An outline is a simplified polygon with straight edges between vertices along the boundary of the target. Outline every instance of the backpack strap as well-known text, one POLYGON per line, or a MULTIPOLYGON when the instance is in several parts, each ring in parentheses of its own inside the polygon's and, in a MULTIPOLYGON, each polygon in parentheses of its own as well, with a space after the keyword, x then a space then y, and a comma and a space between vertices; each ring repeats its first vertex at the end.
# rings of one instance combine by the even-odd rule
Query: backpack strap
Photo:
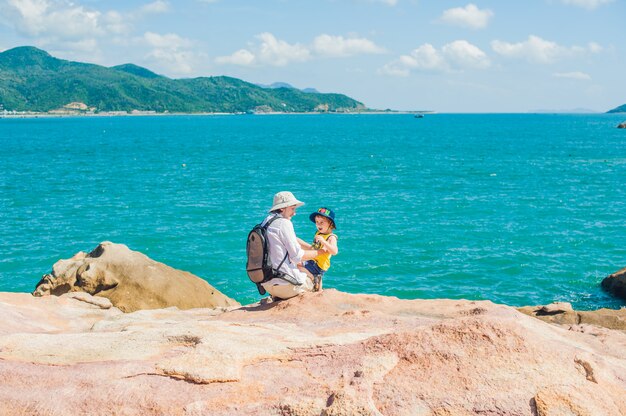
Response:
MULTIPOLYGON (((263 227, 267 230, 267 229, 271 223, 275 221, 277 219, 281 218, 281 216, 277 214, 269 220, 267 222, 263 227)), ((288 257, 288 251, 287 253, 286 251, 285 256, 279 265, 276 269, 276 271, 278 271, 288 257)))
POLYGON ((285 256, 279 265, 276 269, 276 271, 279 271, 280 267, 284 264, 285 260, 288 258, 288 254, 290 253, 287 252, 286 251, 285 256))
POLYGON ((280 217, 281 216, 277 214, 271 218, 263 225, 262 226, 266 231, 270 224, 280 217))

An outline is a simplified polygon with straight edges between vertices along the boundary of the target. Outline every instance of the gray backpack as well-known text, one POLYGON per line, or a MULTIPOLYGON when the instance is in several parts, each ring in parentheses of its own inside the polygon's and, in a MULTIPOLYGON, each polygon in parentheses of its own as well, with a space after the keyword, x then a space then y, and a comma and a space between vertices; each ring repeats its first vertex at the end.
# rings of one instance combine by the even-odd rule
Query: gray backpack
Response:
POLYGON ((247 240, 247 261, 246 270, 250 280, 255 283, 260 294, 263 296, 266 292, 261 284, 275 278, 285 278, 284 273, 277 271, 287 258, 287 253, 276 270, 273 268, 269 256, 269 249, 266 235, 267 229, 271 223, 280 217, 276 215, 264 224, 258 224, 249 232, 247 240))

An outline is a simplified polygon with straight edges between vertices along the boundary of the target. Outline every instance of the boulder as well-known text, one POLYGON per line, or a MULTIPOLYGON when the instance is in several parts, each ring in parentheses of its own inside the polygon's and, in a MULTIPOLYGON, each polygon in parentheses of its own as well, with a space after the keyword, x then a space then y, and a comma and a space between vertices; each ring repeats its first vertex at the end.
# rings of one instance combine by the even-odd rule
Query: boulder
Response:
POLYGON ((69 259, 60 260, 54 264, 51 273, 44 275, 33 293, 34 296, 59 295, 70 292, 84 292, 106 298, 116 307, 125 312, 131 312, 136 310, 165 308, 174 306, 180 309, 203 308, 226 308, 239 306, 239 303, 223 294, 202 279, 188 272, 178 270, 153 260, 139 252, 130 250, 126 245, 102 242, 91 253, 79 252, 69 259))
POLYGON ((601 287, 608 292, 614 295, 623 299, 626 299, 626 267, 610 275, 603 279, 601 283, 601 287))

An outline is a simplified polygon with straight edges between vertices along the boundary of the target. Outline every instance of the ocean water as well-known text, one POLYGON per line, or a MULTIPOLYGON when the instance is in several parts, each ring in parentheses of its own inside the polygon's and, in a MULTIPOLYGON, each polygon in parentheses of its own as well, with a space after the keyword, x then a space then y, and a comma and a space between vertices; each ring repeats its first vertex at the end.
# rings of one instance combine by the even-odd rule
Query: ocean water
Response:
POLYGON ((340 251, 325 279, 325 286, 356 293, 375 293, 406 298, 486 299, 515 306, 567 301, 579 309, 618 308, 626 304, 603 293, 598 284, 605 276, 626 266, 626 131, 615 128, 624 115, 432 114, 418 120, 410 115, 324 115, 103 117, 0 119, 0 291, 30 292, 56 261, 93 248, 102 240, 122 243, 168 265, 194 273, 244 304, 260 299, 245 273, 245 243, 248 230, 263 218, 276 191, 289 190, 306 203, 293 220, 297 235, 310 241, 315 230, 307 215, 322 205, 336 210, 340 251))

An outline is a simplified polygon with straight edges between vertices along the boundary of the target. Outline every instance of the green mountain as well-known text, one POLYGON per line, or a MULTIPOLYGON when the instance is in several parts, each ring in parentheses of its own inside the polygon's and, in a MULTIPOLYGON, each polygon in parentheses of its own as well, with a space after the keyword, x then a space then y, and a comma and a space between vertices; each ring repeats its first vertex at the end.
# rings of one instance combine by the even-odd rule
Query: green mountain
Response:
POLYGON ((292 88, 267 89, 232 77, 221 76, 184 79, 172 79, 157 74, 147 69, 131 64, 120 65, 109 68, 97 65, 57 59, 44 51, 33 47, 19 47, 0 53, 0 107, 7 110, 44 112, 60 108, 69 103, 80 102, 99 111, 125 111, 138 110, 143 111, 196 113, 201 112, 227 112, 272 111, 289 112, 334 111, 356 111, 366 109, 363 104, 342 94, 326 94, 305 92, 292 88))
POLYGON ((626 111, 626 104, 624 104, 608 111, 607 113, 625 113, 626 111))

